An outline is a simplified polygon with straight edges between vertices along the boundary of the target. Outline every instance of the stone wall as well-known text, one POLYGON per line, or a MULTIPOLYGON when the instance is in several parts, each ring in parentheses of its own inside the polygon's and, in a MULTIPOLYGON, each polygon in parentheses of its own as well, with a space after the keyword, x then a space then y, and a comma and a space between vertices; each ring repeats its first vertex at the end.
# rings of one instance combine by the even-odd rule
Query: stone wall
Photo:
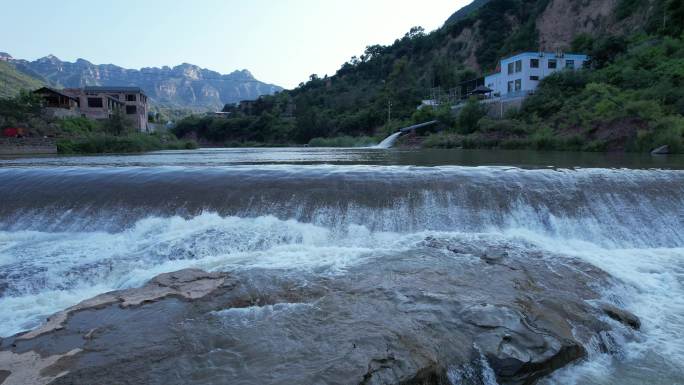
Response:
POLYGON ((51 138, 10 138, 0 137, 0 155, 12 155, 35 154, 53 154, 57 153, 56 140, 51 138))

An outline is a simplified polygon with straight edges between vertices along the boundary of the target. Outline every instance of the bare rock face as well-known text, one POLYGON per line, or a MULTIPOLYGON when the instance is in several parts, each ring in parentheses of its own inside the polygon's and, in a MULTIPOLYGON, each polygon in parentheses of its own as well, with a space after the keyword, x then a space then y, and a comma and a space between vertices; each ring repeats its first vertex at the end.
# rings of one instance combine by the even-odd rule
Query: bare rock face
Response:
POLYGON ((4 351, 0 352, 0 367, 6 369, 0 369, 0 384, 7 385, 26 385, 30 384, 39 385, 45 385, 57 378, 67 374, 69 372, 59 370, 59 362, 73 356, 81 351, 79 348, 62 354, 58 354, 44 357, 33 351, 28 351, 24 353, 18 354, 8 351, 4 351))
POLYGON ((259 269, 229 273, 207 273, 196 269, 159 275, 141 288, 106 293, 59 313, 40 329, 0 341, 0 384, 18 383, 14 380, 25 377, 29 383, 73 384, 166 383, 201 384, 211 383, 256 384, 324 383, 329 384, 449 384, 483 385, 495 379, 500 384, 532 384, 555 370, 587 356, 583 346, 593 339, 611 340, 612 329, 605 315, 633 324, 639 320, 616 308, 590 305, 601 299, 595 288, 609 286, 612 279, 601 270, 571 258, 519 250, 508 244, 484 245, 465 244, 448 239, 427 238, 419 252, 377 257, 335 275, 312 272, 259 269))
POLYGON ((43 334, 62 329, 70 314, 82 310, 96 308, 118 303, 121 307, 136 306, 148 302, 155 301, 168 296, 176 296, 188 299, 195 299, 200 298, 212 292, 225 283, 226 275, 219 273, 209 273, 196 269, 186 269, 170 273, 161 274, 141 288, 129 289, 101 294, 51 316, 44 325, 18 337, 20 339, 31 339, 43 334))

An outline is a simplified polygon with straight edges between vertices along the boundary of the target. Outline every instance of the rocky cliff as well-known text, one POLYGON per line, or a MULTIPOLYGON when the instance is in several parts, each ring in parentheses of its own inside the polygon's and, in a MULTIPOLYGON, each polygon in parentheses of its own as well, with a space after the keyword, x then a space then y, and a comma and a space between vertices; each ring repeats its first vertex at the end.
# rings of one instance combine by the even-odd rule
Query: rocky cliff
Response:
POLYGON ((247 70, 235 71, 229 74, 223 74, 186 63, 173 67, 165 66, 161 68, 151 67, 139 69, 128 69, 111 64, 97 65, 83 59, 78 59, 74 62, 63 61, 52 54, 34 61, 7 59, 19 70, 26 74, 42 80, 56 87, 80 87, 88 85, 117 86, 139 86, 145 91, 155 104, 162 106, 218 109, 227 103, 234 103, 241 100, 254 99, 261 95, 272 94, 283 89, 281 87, 259 81, 247 70))

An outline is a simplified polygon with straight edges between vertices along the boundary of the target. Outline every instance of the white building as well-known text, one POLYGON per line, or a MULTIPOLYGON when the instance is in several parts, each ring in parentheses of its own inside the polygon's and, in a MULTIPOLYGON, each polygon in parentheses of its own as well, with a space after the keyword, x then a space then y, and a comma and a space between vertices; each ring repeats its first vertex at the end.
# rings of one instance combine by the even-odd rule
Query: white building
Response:
POLYGON ((541 79, 555 72, 566 69, 573 70, 582 68, 584 64, 588 59, 587 55, 540 52, 525 52, 500 60, 500 72, 485 76, 485 86, 491 90, 494 97, 508 98, 524 96, 535 90, 541 79))

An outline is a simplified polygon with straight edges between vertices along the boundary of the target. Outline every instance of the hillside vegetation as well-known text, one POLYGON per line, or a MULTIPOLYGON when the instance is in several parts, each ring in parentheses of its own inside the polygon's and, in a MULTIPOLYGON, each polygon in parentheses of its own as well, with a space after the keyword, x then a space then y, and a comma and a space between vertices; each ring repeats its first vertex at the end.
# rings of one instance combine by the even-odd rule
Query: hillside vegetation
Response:
POLYGON ((13 64, 5 61, 0 61, 0 98, 4 98, 13 97, 19 94, 20 90, 25 89, 35 89, 45 85, 42 81, 37 79, 17 70, 13 64))
POLYGON ((259 98, 248 115, 235 109, 232 119, 190 117, 177 125, 176 135, 196 135, 199 139, 219 144, 236 145, 251 143, 284 144, 323 143, 320 139, 347 136, 381 137, 404 125, 439 116, 445 133, 428 139, 426 145, 449 147, 493 146, 596 150, 644 150, 667 137, 675 144, 681 116, 680 95, 682 0, 619 1, 593 0, 491 0, 477 2, 468 9, 455 13, 441 29, 428 33, 418 26, 389 46, 369 45, 361 56, 353 57, 332 76, 312 74, 307 82, 292 90, 259 98), (592 55, 591 69, 574 75, 559 75, 544 82, 536 96, 528 101, 520 113, 501 122, 485 119, 475 104, 463 110, 462 116, 453 117, 445 110, 416 112, 416 107, 432 86, 447 89, 494 69, 501 56, 524 50, 550 49, 555 47, 584 52, 592 55), (560 14, 563 21, 574 20, 574 24, 551 28, 560 14), (569 29, 574 31, 569 37, 564 33, 569 29))

